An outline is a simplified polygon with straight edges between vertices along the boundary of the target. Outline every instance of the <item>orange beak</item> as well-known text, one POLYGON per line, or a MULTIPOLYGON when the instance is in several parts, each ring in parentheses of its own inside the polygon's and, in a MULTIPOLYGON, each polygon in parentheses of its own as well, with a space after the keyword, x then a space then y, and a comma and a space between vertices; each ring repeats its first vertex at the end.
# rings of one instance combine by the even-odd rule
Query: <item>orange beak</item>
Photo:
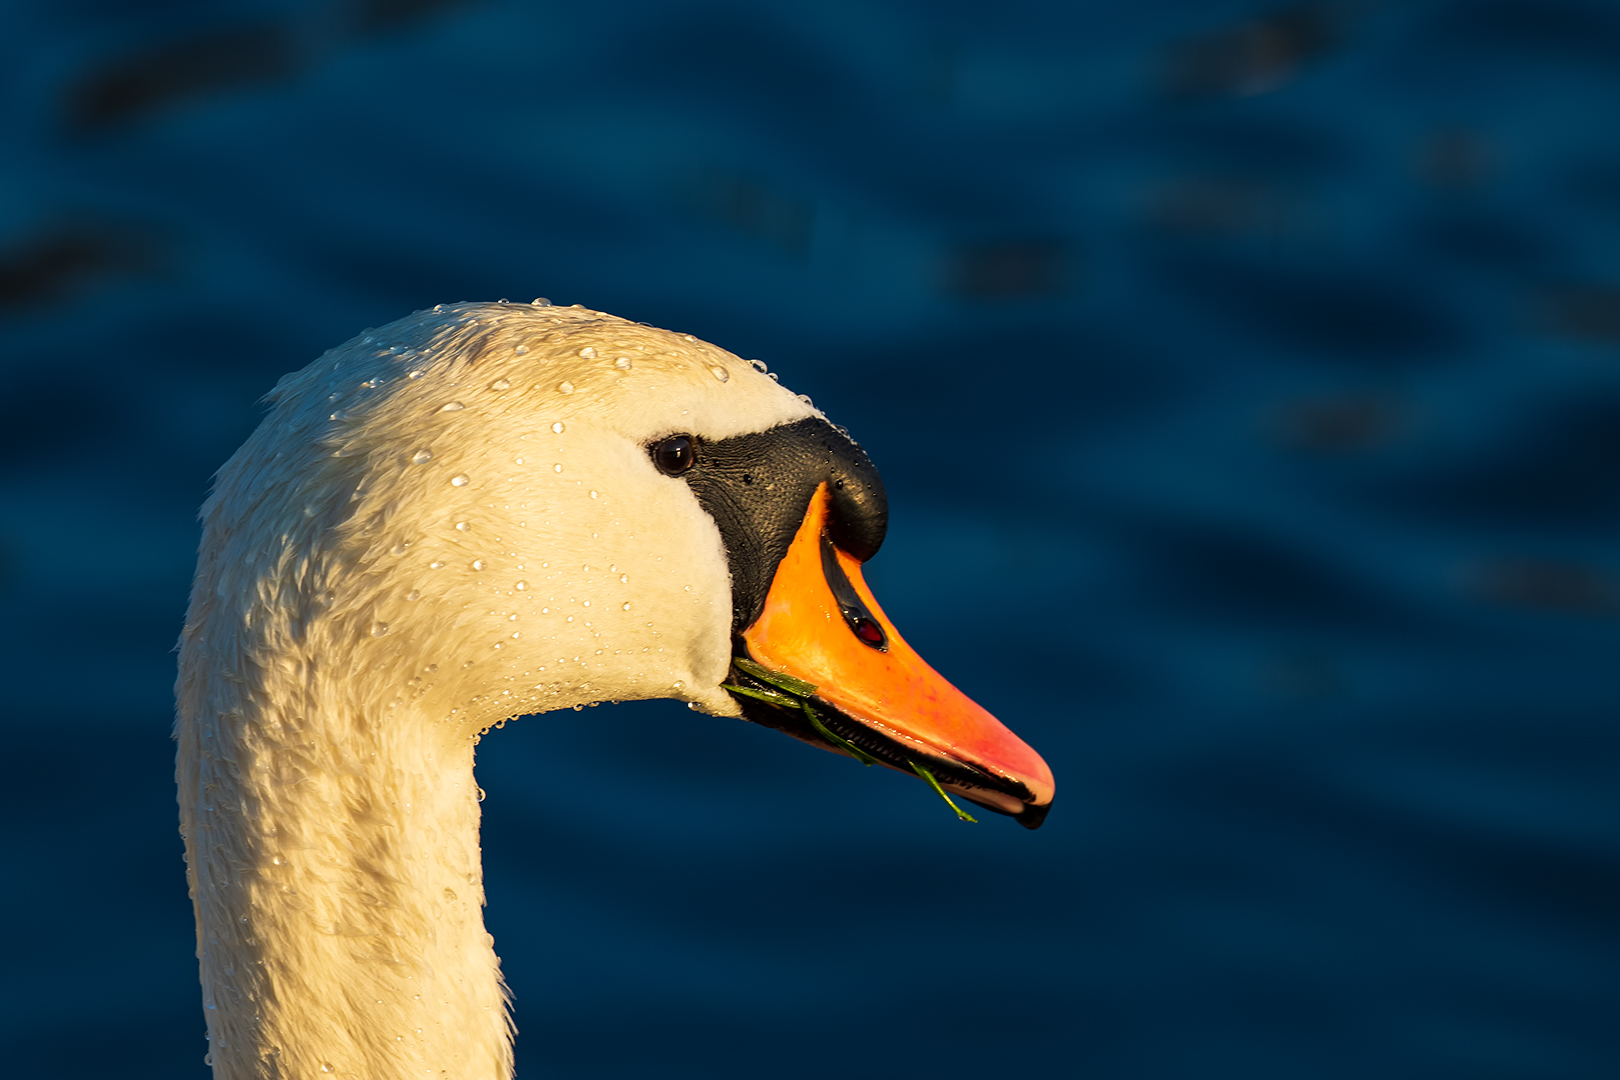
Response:
MULTIPOLYGON (((1045 818, 1055 790, 1052 773, 1041 757, 989 713, 933 670, 900 636, 864 583, 860 562, 834 545, 826 527, 828 493, 825 483, 818 488, 791 545, 776 572, 760 617, 742 635, 754 663, 815 686, 812 705, 835 736, 889 767, 910 773, 915 763, 932 773, 943 788, 1036 829, 1045 818)), ((808 728, 783 725, 792 734, 838 752, 847 752, 808 728)))

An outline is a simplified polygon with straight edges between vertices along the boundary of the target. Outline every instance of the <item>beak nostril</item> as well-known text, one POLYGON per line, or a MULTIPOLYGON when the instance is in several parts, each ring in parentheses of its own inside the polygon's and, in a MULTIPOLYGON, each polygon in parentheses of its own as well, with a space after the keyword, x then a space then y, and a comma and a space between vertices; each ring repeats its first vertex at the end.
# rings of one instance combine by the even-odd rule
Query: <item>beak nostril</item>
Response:
POLYGON ((882 647, 885 643, 885 636, 883 630, 873 621, 859 615, 850 616, 846 613, 856 636, 865 644, 875 647, 882 647))
POLYGON ((868 608, 854 588, 838 559, 838 552, 829 532, 824 529, 821 534, 821 553, 824 576, 845 621, 856 638, 869 647, 881 652, 888 652, 887 633, 868 608))

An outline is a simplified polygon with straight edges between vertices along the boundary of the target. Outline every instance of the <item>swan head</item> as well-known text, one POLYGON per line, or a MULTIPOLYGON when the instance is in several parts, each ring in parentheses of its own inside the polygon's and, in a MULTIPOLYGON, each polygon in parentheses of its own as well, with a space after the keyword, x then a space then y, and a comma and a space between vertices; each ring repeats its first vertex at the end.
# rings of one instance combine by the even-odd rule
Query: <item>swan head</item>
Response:
POLYGON ((277 384, 265 422, 222 470, 204 513, 208 564, 200 567, 192 621, 223 605, 241 605, 230 618, 318 672, 372 724, 424 719, 447 738, 464 739, 514 715, 628 699, 676 698, 709 715, 749 718, 831 751, 934 777, 947 789, 1036 828, 1052 802, 1053 776, 1039 755, 924 663, 895 630, 860 575, 883 541, 888 505, 876 468, 847 434, 757 366, 706 342, 585 309, 503 304, 443 305, 360 335, 277 384))

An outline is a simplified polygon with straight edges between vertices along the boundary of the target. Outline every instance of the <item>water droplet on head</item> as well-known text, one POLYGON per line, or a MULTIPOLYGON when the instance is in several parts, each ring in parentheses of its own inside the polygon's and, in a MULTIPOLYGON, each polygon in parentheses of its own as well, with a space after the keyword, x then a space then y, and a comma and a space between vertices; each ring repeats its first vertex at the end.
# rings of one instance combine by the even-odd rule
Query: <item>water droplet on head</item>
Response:
POLYGON ((462 411, 466 406, 460 401, 453 401, 443 405, 439 411, 445 412, 462 411))
POLYGON ((531 306, 543 307, 552 306, 548 298, 538 297, 531 301, 531 306))
POLYGON ((371 636, 376 637, 384 636, 388 633, 389 627, 387 623, 379 621, 373 624, 371 630, 371 636))
POLYGON ((723 383, 729 381, 729 372, 723 366, 715 365, 710 368, 711 374, 719 381, 723 383))
POLYGON ((423 464, 432 460, 434 455, 431 450, 423 449, 416 452, 411 459, 413 464, 423 464))
POLYGON ((470 478, 465 474, 458 474, 451 478, 452 485, 460 487, 468 484, 470 478))
POLYGON ((615 360, 615 367, 622 371, 626 371, 630 370, 632 366, 632 362, 629 357, 621 356, 615 360))
POLYGON ((457 521, 454 526, 456 530, 466 532, 470 530, 470 524, 466 521, 457 521))
POLYGON ((557 390, 564 394, 571 394, 574 390, 574 385, 570 382, 565 381, 558 384, 557 390))
POLYGON ((517 345, 514 351, 517 355, 524 355, 529 351, 528 346, 524 345, 517 345))
POLYGON ((408 373, 408 378, 414 380, 422 378, 424 376, 424 372, 420 370, 414 370, 408 373))
POLYGON ((323 1063, 320 1070, 324 1073, 330 1073, 334 1072, 334 1067, 329 1063, 323 1063))
POLYGON ((555 472, 560 473, 563 471, 563 467, 561 463, 558 463, 553 466, 555 472))
POLYGON ((526 580, 520 580, 515 583, 515 588, 520 591, 528 589, 528 584, 526 580))
POLYGON ((409 545, 407 542, 401 541, 393 545, 390 550, 391 554, 396 555, 401 555, 408 549, 409 545))
POLYGON ((551 429, 554 433, 561 434, 565 429, 563 422, 556 422, 552 425, 551 429))
POLYGON ((414 589, 408 593, 406 599, 412 601, 418 600, 421 595, 420 591, 414 589))
POLYGON ((747 362, 756 370, 762 373, 768 373, 768 368, 765 363, 757 359, 754 359, 747 362))
POLYGON ((329 419, 335 421, 340 421, 346 419, 348 415, 347 410, 338 410, 338 411, 331 413, 329 419))
POLYGON ((587 345, 579 350, 578 355, 582 358, 593 358, 597 356, 597 352, 595 348, 587 345))
POLYGON ((622 610, 629 611, 631 608, 631 602, 625 602, 622 606, 622 610))
POLYGON ((429 564, 430 568, 435 569, 441 568, 446 564, 441 560, 435 560, 429 564))
POLYGON ((799 400, 808 406, 813 407, 813 401, 808 395, 802 394, 796 395, 799 400))
POLYGON ((498 390, 504 390, 510 388, 511 384, 509 379, 501 378, 494 381, 491 385, 491 389, 498 390))
POLYGON ((485 566, 485 562, 482 560, 475 560, 471 565, 474 570, 482 570, 485 566))
POLYGON ((628 574, 621 574, 620 579, 619 579, 621 583, 628 583, 628 574))

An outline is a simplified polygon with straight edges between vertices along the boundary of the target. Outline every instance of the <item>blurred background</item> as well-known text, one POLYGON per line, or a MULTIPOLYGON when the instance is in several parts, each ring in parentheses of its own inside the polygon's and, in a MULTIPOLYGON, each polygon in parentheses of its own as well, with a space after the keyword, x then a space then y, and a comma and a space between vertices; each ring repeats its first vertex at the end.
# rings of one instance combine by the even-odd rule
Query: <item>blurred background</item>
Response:
POLYGON ((421 0, 55 0, 5 5, 0 51, 0 653, 7 668, 0 795, 0 1069, 17 1078, 198 1078, 206 1049, 171 782, 172 663, 209 476, 254 426, 272 382, 357 332, 438 302, 544 296, 695 334, 768 364, 862 440, 889 482, 894 526, 868 580, 919 651, 1043 752, 1060 779, 1056 811, 1038 834, 997 818, 962 826, 920 784, 806 749, 776 734, 658 702, 519 720, 481 746, 490 924, 515 995, 520 1076, 665 1077, 1576 1078, 1620 1076, 1620 545, 1620 4, 1573 0, 1055 3, 421 0), (574 809, 607 790, 611 812, 574 809))

